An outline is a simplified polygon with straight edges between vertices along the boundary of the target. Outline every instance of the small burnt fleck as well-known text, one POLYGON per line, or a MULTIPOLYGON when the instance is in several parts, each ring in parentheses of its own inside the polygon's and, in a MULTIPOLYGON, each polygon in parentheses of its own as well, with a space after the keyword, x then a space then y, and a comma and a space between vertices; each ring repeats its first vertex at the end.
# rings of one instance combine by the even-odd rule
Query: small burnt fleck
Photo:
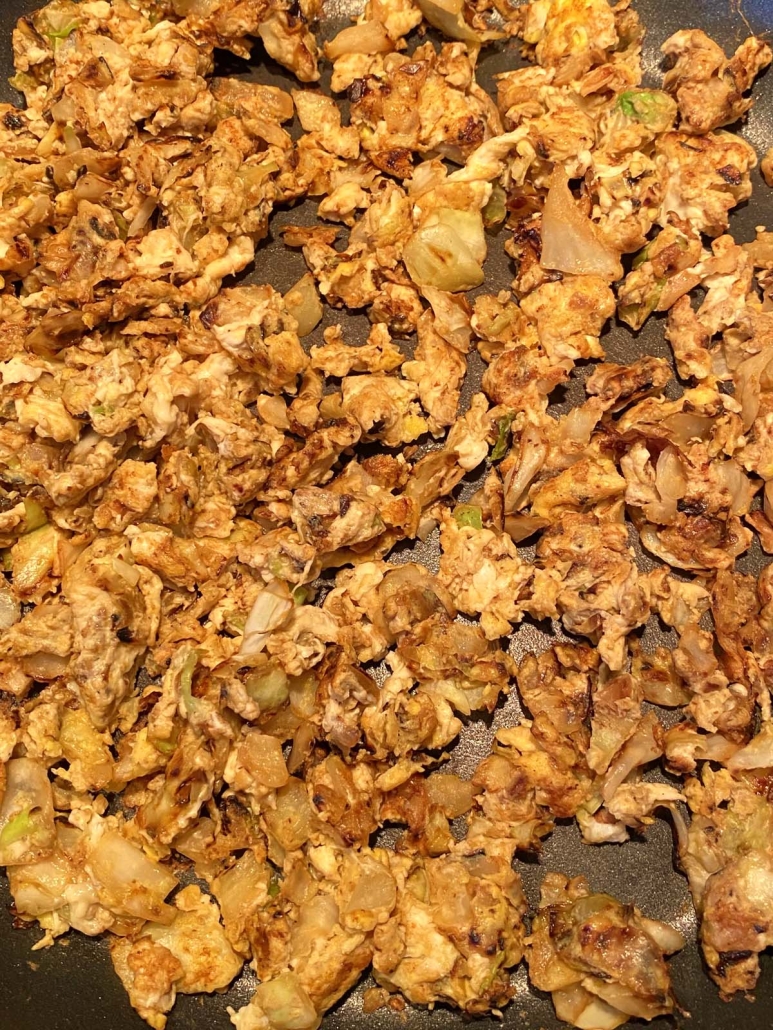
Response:
POLYGON ((412 171, 412 163, 409 151, 403 148, 397 148, 387 152, 383 157, 383 166, 385 171, 389 171, 399 176, 408 176, 412 171))
POLYGON ((750 957, 754 953, 748 950, 739 950, 720 953, 717 965, 717 974, 722 978, 729 967, 744 961, 750 957))
POLYGON ((117 237, 116 233, 110 228, 102 224, 97 217, 92 217, 89 221, 89 226, 94 233, 102 239, 109 241, 114 241, 117 237))
POLYGON ((361 101, 368 91, 368 86, 366 81, 363 77, 359 79, 355 79, 351 84, 348 91, 348 98, 351 104, 356 104, 361 101))
POLYGON ((578 939, 582 945, 590 945, 593 941, 596 935, 596 931, 593 926, 586 923, 584 923, 579 927, 578 934, 578 939))
POLYGON ((16 112, 8 111, 4 117, 3 121, 6 128, 12 131, 16 131, 21 130, 24 126, 23 118, 16 112))
POLYGON ((216 305, 209 304, 201 314, 199 318, 200 322, 207 330, 211 329, 215 321, 217 308, 216 305))
POLYGON ((729 164, 718 169, 717 168, 718 173, 724 181, 730 185, 736 186, 740 185, 742 178, 741 172, 733 166, 729 164))
POLYGON ((470 115, 465 121, 457 134, 457 138, 460 143, 475 146, 480 145, 483 141, 484 133, 484 129, 482 121, 470 115))
POLYGON ((698 501, 687 502, 681 499, 677 501, 677 510, 683 514, 696 517, 704 514, 706 510, 706 506, 704 502, 698 501))

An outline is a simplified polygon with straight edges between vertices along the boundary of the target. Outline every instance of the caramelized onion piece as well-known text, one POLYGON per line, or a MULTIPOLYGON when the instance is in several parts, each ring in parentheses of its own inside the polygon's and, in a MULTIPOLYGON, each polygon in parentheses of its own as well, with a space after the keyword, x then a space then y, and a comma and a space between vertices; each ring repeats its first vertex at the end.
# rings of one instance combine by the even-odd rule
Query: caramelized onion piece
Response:
POLYGON ((569 189, 567 174, 561 164, 556 164, 551 177, 549 190, 542 217, 542 251, 540 261, 542 267, 577 275, 594 274, 610 280, 616 280, 622 277, 623 272, 619 257, 606 245, 594 223, 580 212, 569 189))
POLYGON ((383 25, 378 20, 371 20, 345 28, 332 39, 324 45, 325 55, 332 61, 349 54, 371 55, 381 53, 388 53, 394 49, 394 44, 383 25))

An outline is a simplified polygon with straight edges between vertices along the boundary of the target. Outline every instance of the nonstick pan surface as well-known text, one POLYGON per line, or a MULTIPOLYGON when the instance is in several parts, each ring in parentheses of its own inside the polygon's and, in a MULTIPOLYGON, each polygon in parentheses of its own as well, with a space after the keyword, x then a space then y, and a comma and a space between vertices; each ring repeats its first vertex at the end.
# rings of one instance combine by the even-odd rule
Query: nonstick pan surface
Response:
MULTIPOLYGON (((671 825, 659 819, 644 836, 623 845, 589 846, 582 844, 575 824, 559 825, 537 858, 515 861, 531 904, 536 906, 541 879, 547 870, 586 875, 592 886, 639 905, 646 915, 671 922, 685 934, 689 945, 670 962, 677 995, 693 1018, 659 1019, 648 1025, 657 1030, 678 1026, 695 1030, 769 1030, 773 1022, 773 967, 765 956, 754 1005, 741 997, 726 1005, 703 969, 695 939, 696 923, 684 877, 675 868, 671 825)), ((6 879, 0 876, 0 1030, 142 1030, 147 1026, 133 1010, 110 962, 105 942, 72 932, 53 947, 32 953, 31 947, 41 935, 38 929, 14 929, 6 879)), ((658 84, 661 67, 660 43, 679 28, 702 28, 730 52, 748 33, 773 34, 773 0, 634 0, 647 30, 643 54, 645 83, 658 84)), ((444 1007, 431 1012, 408 1008, 402 1017, 384 1011, 363 1015, 358 988, 326 1015, 322 1030, 452 1030, 467 1021, 444 1007)), ((179 997, 167 1030, 229 1030, 226 1006, 240 1007, 252 995, 253 973, 248 967, 226 995, 179 997)), ((515 692, 492 716, 468 722, 451 760, 454 770, 466 776, 487 752, 495 728, 513 723, 520 713, 515 692)), ((554 1030, 565 1025, 556 1021, 549 996, 529 988, 524 963, 513 975, 517 995, 504 1012, 503 1028, 554 1030)), ((629 362, 645 352, 670 358, 661 318, 651 318, 635 338, 622 324, 611 324, 603 340, 610 361, 629 362)), ((306 271, 301 255, 286 249, 275 234, 259 247, 255 267, 246 281, 267 282, 284 292, 306 271)), ((773 192, 755 170, 753 198, 732 215, 731 232, 739 242, 753 238, 755 225, 773 229, 773 192)), ((741 133, 761 155, 773 144, 773 73, 769 72, 755 84, 756 103, 741 133)), ((9 39, 17 18, 41 5, 41 0, 0 0, 0 101, 19 103, 19 98, 6 83, 13 70, 9 39)), ((222 72, 292 88, 296 80, 264 57, 257 43, 253 62, 244 62, 223 54, 222 72)), ((492 90, 492 75, 522 64, 516 41, 486 49, 479 65, 478 80, 492 90)), ((511 636, 510 651, 518 658, 531 650, 540 651, 562 634, 559 627, 525 623, 511 636)), ((492 293, 509 285, 513 269, 503 250, 506 230, 491 243, 484 290, 492 293)), ((357 10, 361 0, 328 0, 320 36, 334 35, 357 10)), ((324 326, 340 320, 349 339, 364 341, 367 319, 328 309, 324 322, 309 339, 313 343, 324 326)), ((552 410, 558 414, 583 400, 583 380, 591 369, 580 364, 552 410)), ((314 222, 316 207, 312 202, 276 212, 272 225, 314 222)), ((410 556, 433 566, 437 560, 437 544, 429 543, 393 556, 398 562, 410 556)), ((737 562, 741 572, 758 572, 765 559, 757 547, 737 562)), ((647 647, 675 643, 655 625, 644 629, 647 647)), ((472 358, 465 388, 467 398, 477 388, 483 368, 472 358)), ((652 567, 653 560, 639 553, 642 568, 652 567)), ((462 496, 475 489, 472 482, 462 485, 462 496)), ((680 391, 674 381, 668 391, 680 391)))

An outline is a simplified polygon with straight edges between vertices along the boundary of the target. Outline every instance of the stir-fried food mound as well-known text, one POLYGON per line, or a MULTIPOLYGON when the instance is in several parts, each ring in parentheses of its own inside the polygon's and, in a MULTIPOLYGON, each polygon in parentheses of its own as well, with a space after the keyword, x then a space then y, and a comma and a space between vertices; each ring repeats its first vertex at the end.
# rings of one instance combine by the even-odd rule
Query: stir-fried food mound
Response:
POLYGON ((551 992, 557 1016, 580 1027, 613 1030, 633 1016, 647 1020, 674 1012, 676 1007, 665 957, 685 946, 683 937, 667 924, 644 917, 635 906, 623 904, 608 894, 592 894, 582 876, 570 881, 560 874, 548 873, 543 881, 540 907, 527 942, 530 979, 536 987, 551 992))
POLYGON ((178 994, 225 991, 248 962, 259 980, 251 1001, 230 1015, 237 1030, 316 1030, 324 1013, 370 970, 364 1010, 444 1003, 471 1015, 500 1012, 516 994, 511 975, 526 954, 532 984, 552 994, 558 1018, 583 1028, 609 1028, 678 1011, 664 957, 683 946, 677 932, 579 881, 548 873, 529 937, 517 856, 538 851, 558 820, 575 820, 586 844, 623 843, 668 810, 698 915, 705 964, 724 997, 755 987, 761 954, 773 941, 771 836, 773 573, 744 574, 737 561, 756 547, 773 554, 773 234, 738 244, 728 232, 732 210, 751 196, 758 155, 731 127, 752 108, 754 79, 772 60, 768 43, 751 36, 730 56, 699 29, 679 31, 662 46, 669 64, 661 83, 642 83, 642 26, 630 2, 538 0, 520 5, 371 0, 334 36, 316 0, 57 0, 20 20, 11 39, 22 108, 0 108, 0 850, 18 919, 40 923, 43 947, 70 930, 109 937, 111 959, 136 1011, 161 1030, 178 994), (605 353, 605 330, 614 315, 635 331, 660 315, 673 360, 647 353, 624 365, 605 353), (447 765, 475 713, 492 713, 515 692, 522 716, 496 720, 489 753, 447 765), (476 79, 481 48, 516 35, 531 63, 502 72, 490 97, 476 79), (308 269, 284 295, 267 282, 264 241, 272 230, 308 269), (555 640, 540 654, 507 641, 527 621, 554 622, 555 640), (218 51, 257 59, 256 81, 219 74, 218 51), (264 54, 296 75, 298 89, 261 83, 264 54), (494 282, 486 259, 495 250, 512 258, 511 282, 494 282), (436 564, 411 561, 414 542, 437 547, 436 564), (550 408, 567 388, 576 403, 562 416, 550 408), (352 331, 349 310, 368 315, 368 334, 352 331), (650 644, 657 625, 671 633, 670 647, 650 644), (685 783, 653 776, 658 764, 685 783))

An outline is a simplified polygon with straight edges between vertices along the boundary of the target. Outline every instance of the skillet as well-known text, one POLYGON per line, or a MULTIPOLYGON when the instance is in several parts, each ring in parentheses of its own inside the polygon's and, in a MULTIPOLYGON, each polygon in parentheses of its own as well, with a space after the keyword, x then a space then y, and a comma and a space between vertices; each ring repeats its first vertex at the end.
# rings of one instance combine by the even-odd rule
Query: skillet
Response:
MULTIPOLYGON (((541 879, 547 870, 587 876, 593 889, 606 891, 638 905, 646 915, 673 923, 689 939, 686 948, 670 962, 676 994, 693 1019, 676 1018, 676 1025, 695 1030, 769 1030, 773 1016, 773 962, 765 956, 754 1005, 740 997, 724 1004, 704 970, 696 942, 696 922, 685 879, 675 867, 670 824, 659 819, 644 836, 622 845, 588 846, 581 843, 576 825, 558 825, 538 857, 515 860, 531 905, 536 907, 541 879)), ((30 952, 41 931, 14 927, 6 878, 0 876, 0 1030, 142 1030, 147 1026, 133 1010, 111 965, 105 943, 73 932, 50 949, 30 952)), ((660 43, 679 28, 702 28, 729 52, 748 34, 773 32, 773 0, 637 0, 636 7, 647 30, 643 52, 644 84, 658 84, 661 66, 660 43)), ((442 1007, 432 1012, 408 1008, 403 1018, 384 1011, 363 1015, 359 988, 347 995, 325 1018, 322 1030, 449 1030, 462 1027, 463 1017, 442 1007)), ((250 998, 255 977, 247 967, 225 996, 180 996, 168 1022, 168 1030, 230 1030, 226 1006, 240 1007, 250 998)), ((503 1030, 556 1030, 567 1025, 556 1020, 549 996, 529 987, 524 963, 512 974, 517 996, 504 1012, 503 1030)), ((454 751, 452 770, 465 777, 488 751, 494 728, 513 723, 520 713, 516 692, 492 716, 469 721, 454 751)), ((663 316, 652 316, 636 337, 620 324, 611 324, 602 340, 610 361, 629 362, 645 353, 671 358, 663 337, 663 316)), ((260 245, 255 268, 246 281, 267 282, 283 292, 306 271, 301 255, 285 248, 275 233, 260 245)), ((757 224, 773 229, 773 194, 756 171, 752 173, 754 196, 732 214, 730 231, 739 243, 753 238, 757 224)), ((755 85, 756 103, 740 133, 762 154, 773 145, 773 72, 768 72, 755 85)), ((10 38, 16 19, 42 5, 45 0, 0 0, 0 101, 19 104, 20 98, 6 83, 12 69, 10 38)), ((218 71, 290 88, 298 84, 291 75, 263 57, 259 43, 250 63, 227 56, 218 71)), ((531 650, 540 651, 562 635, 559 626, 524 622, 511 637, 510 652, 519 660, 531 650)), ((486 90, 493 91, 493 74, 521 65, 517 41, 484 50, 477 77, 486 90)), ((513 270, 499 239, 490 246, 484 290, 492 293, 509 285, 513 270)), ((362 0, 328 0, 319 38, 333 36, 358 9, 362 0)), ((314 343, 324 326, 340 321, 351 342, 365 341, 367 318, 327 310, 324 322, 309 339, 314 343)), ((583 379, 591 369, 580 365, 550 411, 561 414, 584 399, 583 379)), ((313 223, 315 204, 305 204, 274 214, 274 228, 287 222, 313 223)), ((765 561, 755 538, 755 547, 736 563, 740 572, 758 573, 765 561)), ((646 648, 675 645, 670 633, 649 625, 644 631, 646 648)), ((477 390, 483 367, 472 355, 462 402, 477 390)), ((410 557, 436 567, 437 551, 430 544, 411 547, 410 557)), ((674 1018, 659 1018, 648 1025, 654 1030, 675 1027, 674 1018)), ((654 560, 638 551, 638 561, 643 569, 653 568, 654 560)), ((472 481, 463 484, 462 499, 476 488, 472 481)), ((668 393, 679 389, 672 380, 668 393)), ((646 1025, 635 1019, 628 1026, 646 1025)))

